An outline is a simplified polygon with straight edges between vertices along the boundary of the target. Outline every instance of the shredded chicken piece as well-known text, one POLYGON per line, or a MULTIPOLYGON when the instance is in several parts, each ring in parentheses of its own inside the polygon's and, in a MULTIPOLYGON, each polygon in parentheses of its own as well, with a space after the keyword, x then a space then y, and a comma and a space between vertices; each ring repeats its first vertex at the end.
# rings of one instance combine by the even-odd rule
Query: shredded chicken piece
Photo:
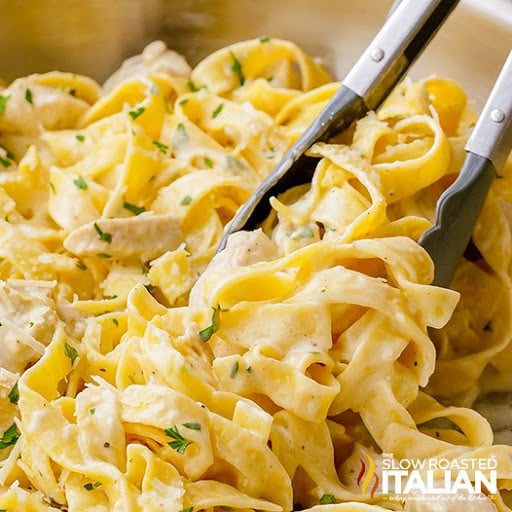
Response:
POLYGON ((74 128, 80 119, 90 106, 88 102, 81 98, 70 94, 57 87, 38 83, 39 75, 31 75, 31 76, 18 79, 2 91, 2 95, 8 98, 3 115, 0 118, 0 134, 21 134, 38 133, 42 130, 56 130, 74 128), (30 91, 30 101, 27 101, 27 91, 30 91))
POLYGON ((0 325, 0 337, 2 341, 2 349, 0 353, 0 367, 7 369, 12 372, 22 373, 27 365, 36 361, 42 354, 45 345, 50 342, 58 319, 55 303, 52 297, 52 290, 51 283, 46 282, 40 283, 34 281, 24 282, 23 287, 18 280, 0 281, 0 316, 3 320, 0 325))
POLYGON ((124 61, 119 69, 110 76, 105 82, 103 86, 103 91, 108 92, 114 89, 122 82, 137 75, 146 75, 152 72, 160 72, 172 75, 188 77, 191 72, 191 68, 184 57, 176 52, 168 49, 163 41, 154 41, 145 47, 141 54, 129 58, 124 61))
POLYGON ((72 230, 64 242, 64 247, 72 253, 78 256, 92 256, 100 254, 105 254, 114 258, 125 258, 138 257, 144 262, 154 259, 168 251, 176 249, 183 241, 183 236, 180 219, 172 214, 153 215, 149 214, 143 214, 127 218, 103 219, 83 225, 76 229, 72 230))

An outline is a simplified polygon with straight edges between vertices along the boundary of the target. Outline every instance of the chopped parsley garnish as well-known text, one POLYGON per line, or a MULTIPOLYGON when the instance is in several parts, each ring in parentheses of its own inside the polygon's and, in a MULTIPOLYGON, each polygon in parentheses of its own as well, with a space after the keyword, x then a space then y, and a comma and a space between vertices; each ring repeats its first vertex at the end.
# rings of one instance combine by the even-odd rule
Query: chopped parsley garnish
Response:
POLYGON ((79 142, 83 142, 85 140, 85 136, 81 134, 77 134, 75 137, 79 142))
POLYGON ((144 206, 138 206, 127 202, 123 202, 123 207, 135 215, 138 215, 146 211, 146 210, 144 206))
POLYGON ((112 256, 110 254, 106 253, 97 253, 96 256, 100 258, 107 259, 111 258, 112 256))
POLYGON ((49 184, 51 189, 54 194, 56 194, 56 189, 54 183, 50 182, 49 184))
POLYGON ((172 144, 173 148, 177 148, 188 140, 188 135, 186 131, 185 127, 183 123, 178 123, 176 131, 173 137, 172 144))
POLYGON ((223 102, 222 102, 217 105, 217 106, 214 110, 212 114, 212 118, 216 118, 221 112, 223 110, 224 104, 223 102))
POLYGON ((229 52, 232 60, 231 70, 237 75, 240 85, 244 85, 245 81, 245 78, 242 70, 242 66, 240 62, 236 56, 233 52, 229 52))
POLYGON ((17 404, 19 399, 18 380, 11 389, 8 395, 9 401, 14 404, 17 404))
POLYGON ((168 151, 169 147, 165 144, 158 141, 153 141, 152 143, 163 153, 165 154, 168 151))
POLYGON ((335 497, 331 494, 326 494, 322 495, 319 501, 320 504, 336 504, 337 502, 335 497))
POLYGON ((167 443, 167 444, 181 454, 184 454, 185 449, 193 442, 183 437, 179 432, 176 425, 171 427, 164 430, 166 436, 170 437, 174 440, 167 443))
MULTIPOLYGON (((193 507, 187 507, 189 508, 182 509, 178 512, 193 512, 193 507)), ((0 512, 2 512, 1 509, 0 512)))
POLYGON ((193 422, 185 422, 187 423, 183 423, 183 426, 189 429, 193 430, 197 430, 197 431, 201 430, 201 426, 199 423, 193 422))
POLYGON ((15 444, 19 438, 20 434, 15 424, 13 423, 2 435, 0 438, 0 449, 4 449, 15 444))
POLYGON ((119 326, 119 320, 118 322, 117 318, 112 318, 112 323, 113 321, 114 325, 119 326))
POLYGON ((230 372, 230 376, 231 378, 235 378, 238 373, 239 369, 239 363, 237 360, 233 365, 230 372))
POLYGON ((192 201, 192 197, 190 195, 186 195, 181 201, 180 204, 185 206, 190 204, 192 201))
POLYGON ((92 415, 96 414, 95 413, 95 408, 91 408, 90 410, 89 408, 89 413, 92 415))
POLYGON ((109 233, 102 231, 98 224, 95 221, 93 225, 98 235, 98 236, 100 240, 105 242, 110 243, 112 242, 112 235, 109 233))
POLYGON ((84 485, 84 488, 89 491, 93 490, 101 486, 102 484, 103 483, 97 481, 93 483, 88 483, 84 485))
POLYGON ((200 87, 197 87, 192 80, 189 80, 187 83, 187 85, 188 89, 192 92, 196 92, 200 90, 200 87))
POLYGON ((206 342, 210 339, 213 334, 218 330, 219 326, 220 311, 221 311, 220 305, 217 305, 217 307, 211 309, 213 310, 211 321, 211 324, 207 327, 199 331, 199 336, 202 342, 206 342))
POLYGON ((85 264, 83 262, 79 261, 76 263, 76 267, 80 269, 81 270, 87 270, 87 268, 85 264))
POLYGON ((266 36, 263 36, 259 38, 259 41, 262 43, 268 42, 270 39, 270 38, 266 36))
POLYGON ((69 90, 69 94, 74 97, 76 97, 76 90, 75 88, 72 88, 69 90))
POLYGON ((7 103, 11 97, 10 95, 4 96, 0 95, 0 115, 2 115, 4 113, 7 103))
POLYGON ((144 275, 148 275, 149 271, 148 267, 147 266, 144 262, 141 262, 140 265, 142 274, 144 275))
POLYGON ((82 190, 86 190, 88 187, 87 183, 86 182, 82 176, 80 176, 74 180, 73 181, 76 187, 82 190))
POLYGON ((76 349, 72 346, 65 342, 64 347, 65 354, 71 361, 72 366, 78 357, 78 353, 76 349))
POLYGON ((25 91, 25 99, 28 103, 33 104, 32 92, 31 91, 28 87, 25 91))
POLYGON ((210 158, 206 157, 205 156, 204 161, 205 165, 209 168, 213 168, 213 162, 210 158))
POLYGON ((137 119, 137 118, 145 112, 145 108, 143 107, 139 107, 135 109, 128 112, 128 113, 133 120, 137 119))
POLYGON ((10 160, 4 158, 0 156, 0 164, 5 168, 7 168, 13 164, 9 161, 10 160))

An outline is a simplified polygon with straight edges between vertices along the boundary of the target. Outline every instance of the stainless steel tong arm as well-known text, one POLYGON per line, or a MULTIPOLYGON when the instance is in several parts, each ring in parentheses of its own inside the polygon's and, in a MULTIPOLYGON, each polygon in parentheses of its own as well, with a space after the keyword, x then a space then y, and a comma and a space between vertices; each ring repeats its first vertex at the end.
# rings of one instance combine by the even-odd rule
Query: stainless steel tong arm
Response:
POLYGON ((275 196, 293 186, 309 182, 313 174, 316 160, 306 155, 307 150, 316 142, 329 140, 332 136, 343 131, 354 121, 364 116, 368 111, 376 109, 404 76, 412 64, 419 56, 457 4, 459 0, 402 0, 398 5, 395 3, 391 12, 381 29, 345 78, 342 85, 315 120, 305 131, 276 167, 241 208, 227 227, 219 249, 223 249, 230 234, 243 229, 254 229, 270 212, 270 197, 275 196))
POLYGON ((446 287, 450 285, 457 266, 468 244, 494 178, 500 174, 512 147, 512 50, 499 75, 469 139, 465 147, 467 154, 459 175, 450 187, 446 189, 438 200, 436 212, 436 221, 433 227, 426 231, 418 241, 428 251, 435 264, 435 272, 433 284, 446 287))

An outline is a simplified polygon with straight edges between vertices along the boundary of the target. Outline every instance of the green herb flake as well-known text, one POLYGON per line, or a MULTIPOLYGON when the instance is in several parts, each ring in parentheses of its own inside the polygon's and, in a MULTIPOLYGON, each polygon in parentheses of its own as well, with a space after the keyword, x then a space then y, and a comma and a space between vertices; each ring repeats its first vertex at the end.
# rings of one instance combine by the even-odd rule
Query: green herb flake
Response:
POLYGON ((206 157, 205 156, 204 161, 205 165, 209 168, 213 168, 213 162, 210 158, 206 157))
POLYGON ((2 115, 4 113, 7 103, 11 97, 12 96, 8 95, 4 96, 0 95, 0 115, 2 115))
POLYGON ((9 160, 4 158, 0 156, 0 164, 5 168, 7 168, 11 166, 13 164, 9 160))
POLYGON ((69 94, 74 97, 76 97, 76 90, 77 89, 73 88, 69 90, 69 94))
POLYGON ((222 111, 224 106, 224 103, 222 102, 217 105, 217 106, 214 110, 212 114, 212 118, 216 118, 222 111))
POLYGON ((85 140, 85 136, 81 134, 76 134, 75 137, 77 141, 82 142, 85 140))
POLYGON ((49 184, 51 189, 54 195, 55 193, 56 195, 56 189, 54 183, 50 182, 49 184))
POLYGON ((92 415, 96 414, 95 413, 95 408, 91 408, 90 410, 89 408, 89 413, 92 415))
POLYGON ((176 131, 174 134, 172 141, 172 146, 173 148, 177 148, 188 141, 188 135, 186 131, 186 129, 183 123, 179 123, 177 126, 176 131))
POLYGON ((127 202, 123 202, 123 207, 135 215, 138 215, 146 211, 145 207, 143 206, 138 206, 127 202))
POLYGON ((165 144, 158 141, 153 141, 152 144, 155 145, 164 155, 168 151, 169 147, 165 144))
POLYGON ((195 92, 199 91, 200 88, 196 86, 192 80, 190 80, 187 82, 187 86, 188 88, 191 92, 195 92))
POLYGON ((243 72, 241 63, 233 52, 230 52, 230 54, 232 61, 231 69, 237 76, 241 86, 245 84, 245 78, 243 72))
POLYGON ((143 107, 139 107, 135 109, 128 112, 128 113, 133 120, 137 119, 140 116, 145 112, 145 108, 143 107))
MULTIPOLYGON (((182 509, 178 512, 193 512, 193 507, 187 507, 189 508, 182 509)), ((1 509, 0 512, 2 512, 1 509)))
POLYGON ((109 233, 102 231, 98 224, 95 221, 93 225, 97 233, 100 240, 109 243, 113 242, 112 241, 112 235, 109 233))
POLYGON ((11 389, 8 395, 9 401, 13 404, 17 404, 19 399, 18 381, 16 381, 16 382, 11 389))
POLYGON ((4 449, 15 444, 19 438, 20 434, 15 424, 13 423, 2 435, 0 438, 0 449, 4 449))
POLYGON ((91 491, 101 486, 102 484, 103 483, 97 481, 93 483, 88 483, 84 485, 84 488, 89 491, 91 491))
POLYGON ((146 276, 149 272, 149 270, 147 266, 144 262, 141 262, 140 265, 142 274, 146 276))
POLYGON ((320 504, 336 504, 337 502, 335 497, 331 494, 326 494, 322 495, 319 501, 320 504))
POLYGON ((89 187, 88 186, 86 182, 82 176, 80 176, 74 180, 73 181, 73 182, 77 188, 78 188, 81 190, 85 190, 89 187))
POLYGON ((238 373, 239 369, 239 363, 237 360, 233 365, 230 372, 230 378, 234 379, 238 373))
POLYGON ((66 356, 71 360, 71 363, 73 366, 75 361, 78 357, 78 353, 76 349, 72 346, 65 342, 64 347, 64 351, 66 356))
POLYGON ((101 252, 102 253, 97 253, 96 256, 103 259, 108 259, 112 257, 110 254, 101 252))
POLYGON ((265 43, 270 41, 270 38, 266 36, 263 36, 259 38, 260 43, 265 43))
POLYGON ((112 318, 112 322, 113 322, 115 326, 119 326, 119 322, 117 318, 112 318))
POLYGON ((213 334, 218 330, 219 326, 220 313, 221 309, 219 304, 217 307, 211 309, 213 310, 211 321, 211 324, 207 327, 199 331, 199 336, 202 342, 206 342, 210 339, 213 334))
POLYGON ((192 201, 192 197, 190 195, 186 195, 181 201, 180 204, 184 206, 189 205, 192 201))
POLYGON ((170 447, 177 451, 178 453, 183 454, 188 446, 193 442, 185 438, 179 433, 176 425, 171 427, 164 430, 165 435, 172 438, 174 440, 167 443, 170 447))
POLYGON ((33 104, 33 99, 31 90, 28 87, 25 91, 25 99, 29 104, 33 104))
POLYGON ((194 430, 200 431, 201 430, 201 426, 199 423, 193 422, 187 422, 182 424, 185 427, 189 429, 194 430))
POLYGON ((87 270, 87 267, 83 262, 79 261, 76 263, 76 267, 81 270, 87 270))
POLYGON ((177 103, 181 106, 183 106, 187 104, 189 100, 189 98, 184 98, 182 99, 177 103))

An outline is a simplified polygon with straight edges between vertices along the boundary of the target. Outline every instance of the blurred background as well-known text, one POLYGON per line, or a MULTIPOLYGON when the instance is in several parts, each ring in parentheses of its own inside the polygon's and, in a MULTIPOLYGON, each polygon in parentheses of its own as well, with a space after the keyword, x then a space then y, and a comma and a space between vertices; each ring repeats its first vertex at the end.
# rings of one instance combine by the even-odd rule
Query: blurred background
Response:
MULTIPOLYGON (((214 50, 233 42, 260 36, 282 37, 294 41, 311 54, 322 58, 335 77, 341 79, 384 21, 393 0, 86 0, 0 0, 1 25, 0 34, 0 78, 7 82, 26 74, 54 70, 69 71, 88 75, 102 82, 118 67, 124 58, 140 52, 147 43, 161 38, 172 48, 185 55, 192 65, 214 50)), ((477 103, 482 103, 512 44, 512 0, 462 0, 450 19, 413 70, 413 79, 435 73, 459 80, 477 103)))

